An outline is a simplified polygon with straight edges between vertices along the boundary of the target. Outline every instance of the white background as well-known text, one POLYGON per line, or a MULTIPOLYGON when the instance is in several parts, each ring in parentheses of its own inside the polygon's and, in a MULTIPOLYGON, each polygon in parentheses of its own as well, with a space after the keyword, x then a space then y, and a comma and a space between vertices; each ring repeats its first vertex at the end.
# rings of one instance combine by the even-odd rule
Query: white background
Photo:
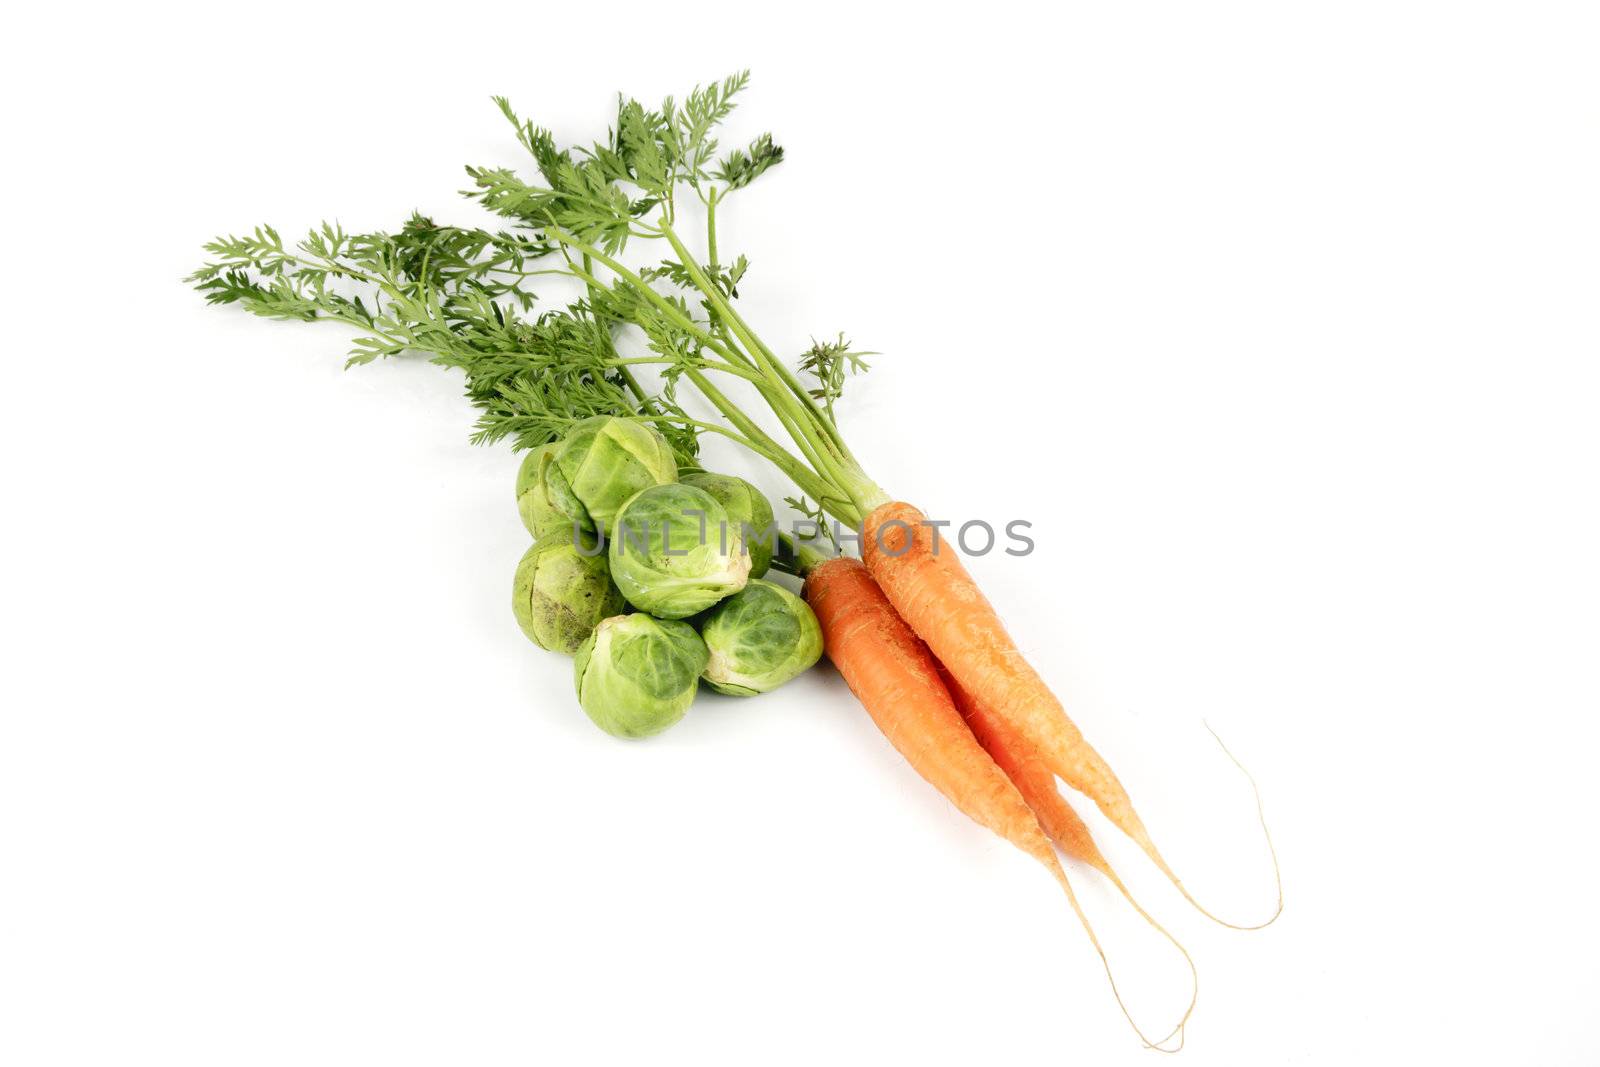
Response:
MULTIPOLYGON (((751 255, 745 313, 786 352, 840 330, 882 355, 842 410, 849 438, 882 485, 940 515, 1033 519, 1039 552, 971 567, 1204 900, 1240 919, 1267 908, 1271 882, 1245 785, 1201 727, 1212 723, 1259 778, 1281 855, 1288 910, 1267 932, 1230 933, 1192 913, 1119 839, 1101 835, 1137 893, 1194 950, 1203 982, 1187 1063, 1589 1062, 1600 975, 1593 847, 1600 682, 1597 27, 1576 4, 1071 5, 1048 16, 1025 4, 874 14, 867 5, 469 5, 206 5, 185 11, 39 5, 8 15, 4 228, 5 663, 0 717, 0 1061, 10 1065, 1154 1062, 1129 1033, 1059 892, 1035 865, 966 821, 902 764, 828 667, 757 703, 703 699, 680 728, 628 745, 593 730, 572 701, 568 664, 527 644, 507 609, 511 571, 527 542, 512 505, 513 454, 466 445, 472 415, 453 377, 416 360, 342 372, 343 335, 206 308, 179 283, 210 235, 270 220, 290 233, 333 215, 350 228, 392 227, 412 208, 468 223, 463 163, 521 163, 489 94, 505 93, 568 141, 600 134, 618 88, 652 99, 747 65, 756 77, 732 136, 775 130, 789 159, 726 210, 724 247, 751 255)), ((1092 876, 1077 873, 1137 1014, 1153 1028, 1178 1004, 1176 966, 1092 876)))

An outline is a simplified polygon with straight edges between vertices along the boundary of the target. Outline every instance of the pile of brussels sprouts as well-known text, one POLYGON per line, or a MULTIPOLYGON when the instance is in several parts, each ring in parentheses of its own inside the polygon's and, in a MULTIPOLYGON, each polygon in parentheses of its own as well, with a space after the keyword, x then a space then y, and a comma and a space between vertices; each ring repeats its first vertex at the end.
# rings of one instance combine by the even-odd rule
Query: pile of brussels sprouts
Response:
POLYGON ((763 577, 772 565, 772 539, 744 536, 749 529, 765 534, 774 522, 770 504, 753 486, 738 477, 700 472, 680 474, 667 440, 643 422, 599 415, 576 425, 564 439, 529 451, 517 475, 518 512, 536 541, 519 562, 514 579, 513 608, 523 632, 542 648, 574 656, 578 701, 593 723, 614 736, 636 738, 658 734, 683 718, 703 680, 720 693, 748 697, 776 688, 816 664, 824 648, 819 623, 803 599, 763 577))

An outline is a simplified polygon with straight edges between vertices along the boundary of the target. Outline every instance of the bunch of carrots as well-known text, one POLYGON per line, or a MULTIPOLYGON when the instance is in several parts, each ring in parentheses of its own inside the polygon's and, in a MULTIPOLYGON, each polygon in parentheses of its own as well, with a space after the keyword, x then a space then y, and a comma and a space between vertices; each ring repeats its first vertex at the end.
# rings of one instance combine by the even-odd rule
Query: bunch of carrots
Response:
MULTIPOLYGON (((917 772, 968 816, 1037 860, 1057 880, 1111 978, 1105 955, 1055 851, 1097 870, 1195 967, 1181 945, 1138 905, 1057 787, 1058 779, 1092 802, 1198 908, 1150 836, 1125 789, 1021 652, 957 556, 915 506, 894 499, 868 477, 840 431, 833 407, 849 378, 867 367, 846 342, 813 345, 794 368, 777 356, 734 307, 749 263, 719 250, 718 210, 727 198, 781 161, 783 152, 766 133, 738 149, 720 150, 715 134, 749 79, 741 73, 654 108, 623 98, 608 137, 587 147, 564 148, 498 100, 540 175, 530 183, 509 168, 468 167, 471 197, 507 222, 502 230, 439 226, 419 214, 396 233, 351 234, 327 224, 291 248, 268 226, 206 245, 215 258, 189 278, 209 299, 271 317, 340 322, 359 330, 351 363, 416 351, 464 372, 468 396, 482 411, 476 439, 536 448, 597 413, 637 419, 662 431, 684 466, 694 466, 701 436, 712 433, 771 463, 801 493, 789 502, 803 514, 857 531, 863 559, 801 552, 790 568, 804 576, 804 596, 821 622, 827 655, 881 731, 917 772), (562 310, 533 315, 532 278, 557 275, 576 281, 584 294, 562 310), (680 230, 692 204, 699 203, 705 233, 699 253, 680 230), (666 259, 643 265, 625 263, 624 252, 648 241, 666 250, 666 259), (715 416, 690 413, 680 400, 691 391, 715 416)), ((1175 1052, 1194 1006, 1194 996, 1170 1033, 1146 1046, 1175 1052)))
MULTIPOLYGON (((921 513, 907 503, 891 502, 870 513, 863 530, 864 562, 840 556, 814 566, 805 581, 805 595, 822 624, 828 656, 881 731, 917 772, 962 812, 1042 864, 1058 881, 1105 969, 1120 1008, 1127 1014, 1105 953, 1051 845, 1106 877, 1131 906, 1181 953, 1192 975, 1191 997, 1179 1021, 1165 1038, 1154 1042, 1127 1016, 1148 1048, 1177 1052, 1197 994, 1197 975, 1189 952, 1140 906, 1094 842, 1087 826, 1057 790, 1057 778, 1094 802, 1110 822, 1133 839, 1188 900, 1200 907, 1160 854, 1117 776, 1067 715, 1059 701, 1029 665, 954 552, 938 550, 921 513)), ((1274 921, 1283 906, 1280 883, 1277 909, 1260 927, 1274 921)))

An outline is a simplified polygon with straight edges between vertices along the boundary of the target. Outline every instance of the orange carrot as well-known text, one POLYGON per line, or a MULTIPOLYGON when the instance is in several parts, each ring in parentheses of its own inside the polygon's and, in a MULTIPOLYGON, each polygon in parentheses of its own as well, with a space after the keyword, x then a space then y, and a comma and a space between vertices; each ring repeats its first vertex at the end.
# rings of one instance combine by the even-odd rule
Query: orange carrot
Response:
MULTIPOLYGON (((1060 702, 1023 657, 949 543, 935 543, 937 530, 924 524, 924 515, 909 503, 891 502, 874 509, 862 527, 862 553, 871 574, 897 612, 955 678, 1019 738, 1032 747, 1051 772, 1094 802, 1111 822, 1136 842, 1173 884, 1202 913, 1228 926, 1197 902, 1159 852, 1117 776, 1067 716, 1060 702)), ((1276 919, 1283 906, 1280 881, 1277 911, 1262 926, 1276 919)))
POLYGON ((1146 1045, 1155 1049, 1182 1032, 1183 1022, 1160 1043, 1150 1041, 1132 1020, 1117 988, 1104 951, 1036 817, 1014 784, 978 742, 954 704, 926 647, 900 619, 860 561, 841 557, 822 563, 809 571, 804 592, 821 625, 826 652, 880 730, 916 771, 967 816, 1008 841, 1046 867, 1059 883, 1100 958, 1119 1006, 1146 1045))

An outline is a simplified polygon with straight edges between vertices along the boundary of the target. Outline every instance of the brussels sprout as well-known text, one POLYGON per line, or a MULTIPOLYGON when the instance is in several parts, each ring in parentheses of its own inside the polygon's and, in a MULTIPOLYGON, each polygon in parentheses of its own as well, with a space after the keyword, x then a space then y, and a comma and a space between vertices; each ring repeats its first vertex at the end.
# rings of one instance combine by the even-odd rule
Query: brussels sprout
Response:
POLYGON ((681 476, 679 482, 703 489, 725 507, 731 525, 745 533, 744 544, 751 558, 750 579, 761 578, 770 567, 776 542, 773 508, 767 498, 749 482, 735 476, 701 472, 681 476))
POLYGON ((634 614, 604 619, 578 650, 575 662, 575 680, 579 703, 594 723, 607 733, 623 738, 639 738, 659 733, 679 721, 693 701, 708 657, 706 646, 689 624, 634 614))
POLYGON ((701 633, 710 653, 703 679, 719 692, 739 696, 757 695, 778 687, 816 664, 824 650, 820 625, 810 607, 796 595, 769 581, 751 580, 743 590, 712 608, 703 622, 701 633))
POLYGON ((570 529, 546 535, 527 551, 516 568, 513 592, 513 610, 523 632, 542 648, 567 654, 574 653, 601 620, 626 609, 621 593, 611 581, 605 556, 596 541, 578 541, 570 529))
POLYGON ((613 579, 631 605, 663 618, 680 619, 695 614, 744 587, 752 561, 743 550, 740 532, 728 520, 726 511, 707 491, 680 483, 647 488, 629 499, 617 514, 608 549, 613 579))
POLYGON ((656 431, 644 423, 613 416, 596 416, 575 425, 555 451, 555 469, 597 525, 608 531, 620 506, 643 488, 676 482, 676 462, 668 442, 656 431))
POLYGON ((553 460, 560 442, 554 442, 529 450, 518 472, 516 488, 519 513, 526 528, 537 539, 558 531, 570 534, 579 529, 594 530, 594 524, 580 500, 575 496, 553 460))

